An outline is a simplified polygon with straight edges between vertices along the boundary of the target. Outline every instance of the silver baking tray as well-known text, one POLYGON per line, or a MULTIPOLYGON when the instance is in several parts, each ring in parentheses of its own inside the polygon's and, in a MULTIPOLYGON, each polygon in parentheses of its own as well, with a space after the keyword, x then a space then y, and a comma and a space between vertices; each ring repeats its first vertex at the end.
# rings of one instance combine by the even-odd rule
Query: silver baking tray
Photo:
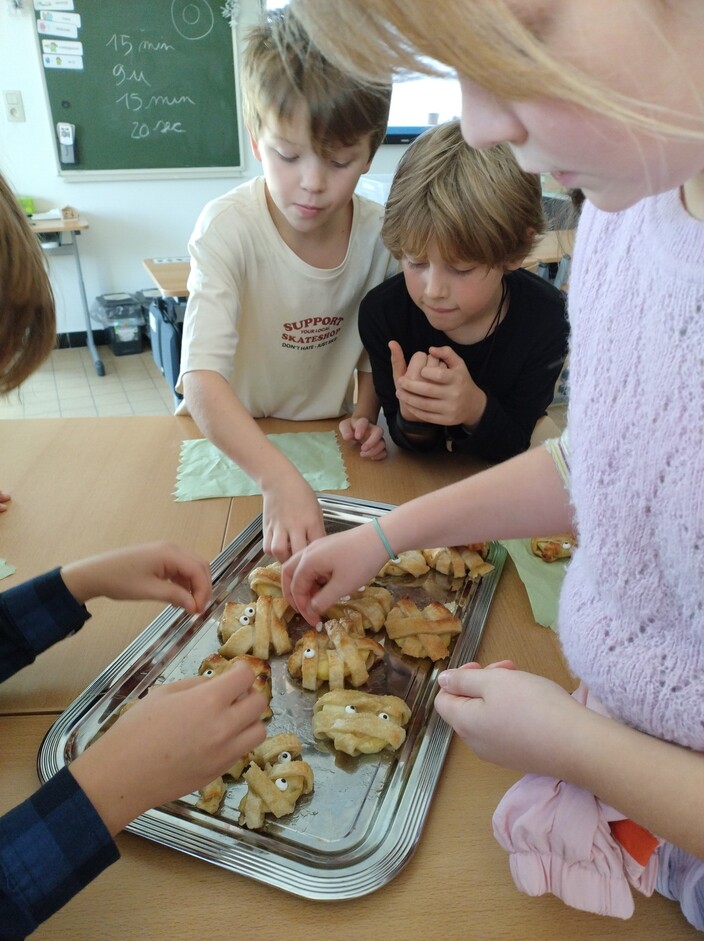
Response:
MULTIPOLYGON (((453 732, 432 708, 440 670, 473 660, 506 556, 504 547, 491 543, 489 557, 495 569, 479 581, 449 579, 436 573, 421 579, 389 578, 381 582, 397 596, 408 594, 419 604, 435 599, 452 604, 463 625, 448 661, 414 660, 403 655, 382 631, 376 638, 385 644, 385 659, 374 667, 365 690, 401 696, 412 709, 406 740, 399 752, 349 758, 311 736, 311 716, 317 693, 304 691, 288 674, 285 657, 272 658, 273 718, 268 721, 269 735, 295 731, 303 745, 303 758, 314 768, 314 793, 300 799, 292 816, 268 819, 260 832, 238 826, 238 806, 246 785, 231 781, 223 806, 216 817, 195 808, 195 794, 143 814, 127 827, 130 832, 304 898, 320 900, 351 899, 375 891, 393 879, 408 862, 417 846, 453 732)), ((200 662, 219 647, 216 630, 223 606, 227 600, 249 601, 253 596, 246 579, 253 567, 273 561, 263 553, 261 515, 245 528, 211 564, 214 587, 212 604, 204 615, 191 616, 169 606, 112 662, 60 717, 47 734, 38 754, 38 775, 43 782, 79 755, 126 701, 143 695, 151 685, 196 675, 200 662)), ((389 505, 319 494, 328 533, 339 531, 384 515, 389 505)), ((299 616, 291 622, 293 641, 306 626, 299 616)))

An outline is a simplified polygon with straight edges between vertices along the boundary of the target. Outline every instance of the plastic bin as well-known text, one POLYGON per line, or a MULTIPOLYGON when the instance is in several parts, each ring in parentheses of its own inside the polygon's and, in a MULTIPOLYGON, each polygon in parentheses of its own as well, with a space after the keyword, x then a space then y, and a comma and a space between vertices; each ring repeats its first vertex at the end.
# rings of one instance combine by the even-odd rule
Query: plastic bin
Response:
POLYGON ((143 344, 142 330, 145 322, 140 301, 135 295, 125 292, 115 292, 115 293, 99 295, 96 299, 91 313, 94 319, 106 329, 112 351, 116 356, 133 354, 142 352, 143 344))
POLYGON ((174 406, 178 405, 182 399, 181 395, 174 390, 179 375, 184 315, 186 307, 186 299, 159 296, 150 303, 148 316, 151 347, 154 360, 171 387, 174 397, 174 406))
POLYGON ((143 350, 143 317, 137 318, 128 318, 112 322, 107 329, 111 348, 114 355, 118 356, 139 353, 143 350))

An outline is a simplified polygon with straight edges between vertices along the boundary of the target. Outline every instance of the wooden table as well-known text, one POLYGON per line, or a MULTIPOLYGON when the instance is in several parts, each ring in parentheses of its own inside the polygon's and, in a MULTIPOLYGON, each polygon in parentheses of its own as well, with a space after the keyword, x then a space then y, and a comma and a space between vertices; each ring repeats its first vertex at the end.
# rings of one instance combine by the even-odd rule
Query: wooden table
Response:
POLYGON ((72 254, 75 260, 78 284, 83 307, 86 329, 86 341, 93 360, 97 375, 105 376, 105 368, 99 355, 95 343, 86 293, 78 246, 78 236, 89 228, 87 221, 82 218, 69 220, 60 219, 54 220, 29 220, 32 230, 38 235, 57 235, 59 241, 57 246, 49 249, 46 243, 42 243, 47 256, 59 254, 72 254), (70 242, 65 239, 66 235, 72 236, 70 242))
MULTIPOLYGON (((164 297, 184 297, 188 296, 187 280, 190 270, 189 258, 164 258, 145 259, 143 265, 164 297)), ((565 254, 571 253, 574 239, 574 230, 559 230, 545 233, 538 241, 535 247, 524 261, 523 267, 531 269, 536 267, 539 262, 552 263, 559 262, 565 254)))
MULTIPOLYGON (((636 914, 628 923, 573 911, 552 897, 532 899, 517 892, 511 880, 506 858, 491 833, 491 813, 518 774, 481 762, 457 739, 452 745, 415 857, 391 883, 366 898, 318 904, 287 894, 129 834, 117 838, 122 858, 32 936, 39 941, 122 941, 135 938, 186 941, 235 936, 265 941, 356 940, 361 936, 388 941, 441 938, 445 941, 654 941, 690 939, 700 936, 685 923, 676 906, 660 897, 636 898, 636 914)), ((115 545, 163 537, 174 539, 212 558, 261 508, 261 497, 176 504, 172 497, 181 439, 200 436, 190 418, 153 417, 0 421, 1 483, 14 494, 10 510, 0 518, 3 557, 18 567, 17 575, 4 581, 2 588, 62 561, 115 545)), ((95 616, 77 637, 49 652, 3 687, 0 703, 0 813, 10 808, 36 788, 36 756, 43 737, 58 714, 155 615, 154 605, 109 602, 88 604, 95 616)), ((534 624, 525 592, 509 559, 502 575, 479 651, 481 663, 509 656, 524 668, 543 673, 570 689, 575 685, 564 666, 554 634, 534 624)), ((395 451, 384 465, 363 463, 352 448, 343 447, 350 484, 346 494, 394 504, 478 470, 482 466, 463 456, 419 457, 395 451)), ((261 422, 267 434, 288 430, 329 430, 335 422, 291 423, 269 420, 261 422)))

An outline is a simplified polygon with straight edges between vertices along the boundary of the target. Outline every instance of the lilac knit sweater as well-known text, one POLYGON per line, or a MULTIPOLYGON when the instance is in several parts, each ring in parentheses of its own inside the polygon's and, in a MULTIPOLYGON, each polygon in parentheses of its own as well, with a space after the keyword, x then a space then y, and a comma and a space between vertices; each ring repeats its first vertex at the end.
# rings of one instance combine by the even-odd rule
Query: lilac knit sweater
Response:
POLYGON ((585 204, 579 228, 570 285, 570 385, 571 493, 576 510, 580 546, 569 567, 560 602, 560 638, 571 669, 582 679, 616 719, 658 737, 704 751, 704 226, 685 212, 677 191, 647 199, 624 213, 603 213, 585 204))

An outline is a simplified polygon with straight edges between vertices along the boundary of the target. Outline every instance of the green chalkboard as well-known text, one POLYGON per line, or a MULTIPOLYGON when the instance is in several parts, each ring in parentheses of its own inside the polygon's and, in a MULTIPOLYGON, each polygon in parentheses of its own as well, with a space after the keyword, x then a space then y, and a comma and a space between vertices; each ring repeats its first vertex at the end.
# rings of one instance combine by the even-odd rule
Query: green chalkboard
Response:
POLYGON ((221 0, 78 0, 36 12, 41 60, 60 168, 66 176, 98 171, 186 171, 188 176, 209 168, 236 168, 241 166, 238 104, 233 29, 221 12, 221 0), (75 126, 74 163, 58 139, 57 125, 61 121, 75 126))

